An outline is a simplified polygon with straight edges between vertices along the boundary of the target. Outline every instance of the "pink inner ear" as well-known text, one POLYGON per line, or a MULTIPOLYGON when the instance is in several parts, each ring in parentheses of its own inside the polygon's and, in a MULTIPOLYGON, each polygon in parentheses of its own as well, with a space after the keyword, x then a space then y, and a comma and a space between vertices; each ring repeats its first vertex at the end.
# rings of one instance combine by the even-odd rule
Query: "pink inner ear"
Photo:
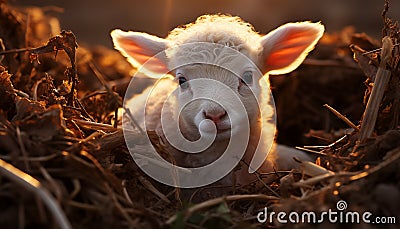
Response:
POLYGON ((266 68, 273 74, 282 74, 290 72, 299 66, 309 52, 322 35, 323 27, 321 24, 322 30, 320 28, 311 26, 310 22, 306 26, 302 26, 302 22, 298 24, 291 24, 280 28, 270 33, 272 33, 264 45, 268 45, 269 49, 266 54, 265 59, 266 68))
POLYGON ((142 65, 151 58, 154 54, 149 50, 141 47, 135 42, 131 40, 122 38, 122 39, 119 40, 119 44, 122 49, 131 57, 135 59, 140 65, 142 65))
POLYGON ((296 61, 297 58, 301 56, 301 55, 312 42, 315 39, 310 39, 309 34, 305 33, 301 33, 291 32, 276 44, 274 48, 273 47, 269 56, 268 56, 266 64, 270 67, 274 69, 284 68, 285 67, 296 61))
POLYGON ((155 73, 166 74, 170 71, 169 70, 165 64, 163 62, 156 58, 151 58, 146 63, 144 67, 148 70, 155 73))
POLYGON ((168 73, 168 69, 165 62, 157 56, 157 51, 152 50, 151 48, 152 47, 148 48, 129 38, 120 37, 117 41, 117 45, 120 50, 127 56, 129 61, 136 68, 144 67, 140 70, 152 77, 159 77, 158 74, 162 75, 168 73))
POLYGON ((288 48, 284 49, 271 53, 267 61, 267 66, 274 66, 278 67, 280 66, 284 67, 284 66, 288 65, 300 55, 304 50, 304 48, 302 47, 291 47, 293 48, 288 48))

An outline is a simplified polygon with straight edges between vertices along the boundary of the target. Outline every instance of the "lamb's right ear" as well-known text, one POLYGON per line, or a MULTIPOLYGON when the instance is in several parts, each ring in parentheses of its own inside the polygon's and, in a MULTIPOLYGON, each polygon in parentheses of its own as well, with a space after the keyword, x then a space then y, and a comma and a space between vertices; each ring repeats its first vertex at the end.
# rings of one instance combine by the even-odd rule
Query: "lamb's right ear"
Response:
POLYGON ((266 68, 265 71, 273 75, 289 73, 298 67, 303 61, 307 55, 314 47, 323 34, 324 30, 324 26, 320 23, 302 22, 296 23, 288 23, 272 31, 261 38, 261 43, 263 47, 263 54, 264 64, 266 68))
POLYGON ((164 39, 144 33, 138 32, 133 32, 131 31, 127 32, 117 29, 111 32, 111 36, 115 47, 115 49, 119 50, 128 60, 134 67, 138 69, 143 66, 141 71, 149 76, 157 78, 164 75, 164 74, 168 73, 167 60, 164 51, 167 47, 167 41, 164 39))

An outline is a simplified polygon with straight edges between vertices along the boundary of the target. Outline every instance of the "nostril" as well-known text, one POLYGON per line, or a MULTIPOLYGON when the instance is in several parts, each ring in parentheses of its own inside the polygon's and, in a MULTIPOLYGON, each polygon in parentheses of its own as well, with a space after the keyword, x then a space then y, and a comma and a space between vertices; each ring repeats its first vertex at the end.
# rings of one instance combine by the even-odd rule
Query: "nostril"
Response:
POLYGON ((215 123, 221 122, 219 121, 226 115, 226 111, 224 110, 222 111, 204 111, 203 114, 206 119, 210 119, 211 120, 215 123))

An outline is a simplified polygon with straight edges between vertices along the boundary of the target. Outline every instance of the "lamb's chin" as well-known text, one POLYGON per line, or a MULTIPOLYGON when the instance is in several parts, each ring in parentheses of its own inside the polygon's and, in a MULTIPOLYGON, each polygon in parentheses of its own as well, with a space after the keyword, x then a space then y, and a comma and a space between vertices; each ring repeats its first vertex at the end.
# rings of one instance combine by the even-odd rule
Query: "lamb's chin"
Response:
MULTIPOLYGON (((220 129, 215 133, 215 137, 214 141, 224 141, 228 140, 232 138, 235 139, 235 137, 245 140, 246 138, 246 137, 243 133, 247 132, 245 131, 241 128, 228 128, 226 129, 220 129)), ((214 138, 214 134, 212 133, 206 132, 202 132, 201 135, 205 138, 214 138)))
POLYGON ((216 141, 222 141, 230 139, 231 135, 231 129, 227 129, 218 131, 217 132, 215 135, 211 133, 205 132, 203 132, 201 133, 202 137, 207 138, 213 138, 215 142, 216 141))

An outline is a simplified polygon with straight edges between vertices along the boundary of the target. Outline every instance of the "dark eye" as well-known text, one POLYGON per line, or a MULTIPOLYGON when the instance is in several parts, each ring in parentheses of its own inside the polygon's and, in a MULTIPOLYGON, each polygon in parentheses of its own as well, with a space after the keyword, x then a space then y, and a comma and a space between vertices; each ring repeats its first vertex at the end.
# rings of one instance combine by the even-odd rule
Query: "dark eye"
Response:
POLYGON ((251 85, 253 81, 253 75, 252 71, 245 71, 243 74, 241 79, 242 83, 246 84, 247 85, 251 85))
POLYGON ((182 89, 187 89, 189 85, 187 82, 187 79, 183 76, 179 76, 178 78, 179 84, 182 89))

